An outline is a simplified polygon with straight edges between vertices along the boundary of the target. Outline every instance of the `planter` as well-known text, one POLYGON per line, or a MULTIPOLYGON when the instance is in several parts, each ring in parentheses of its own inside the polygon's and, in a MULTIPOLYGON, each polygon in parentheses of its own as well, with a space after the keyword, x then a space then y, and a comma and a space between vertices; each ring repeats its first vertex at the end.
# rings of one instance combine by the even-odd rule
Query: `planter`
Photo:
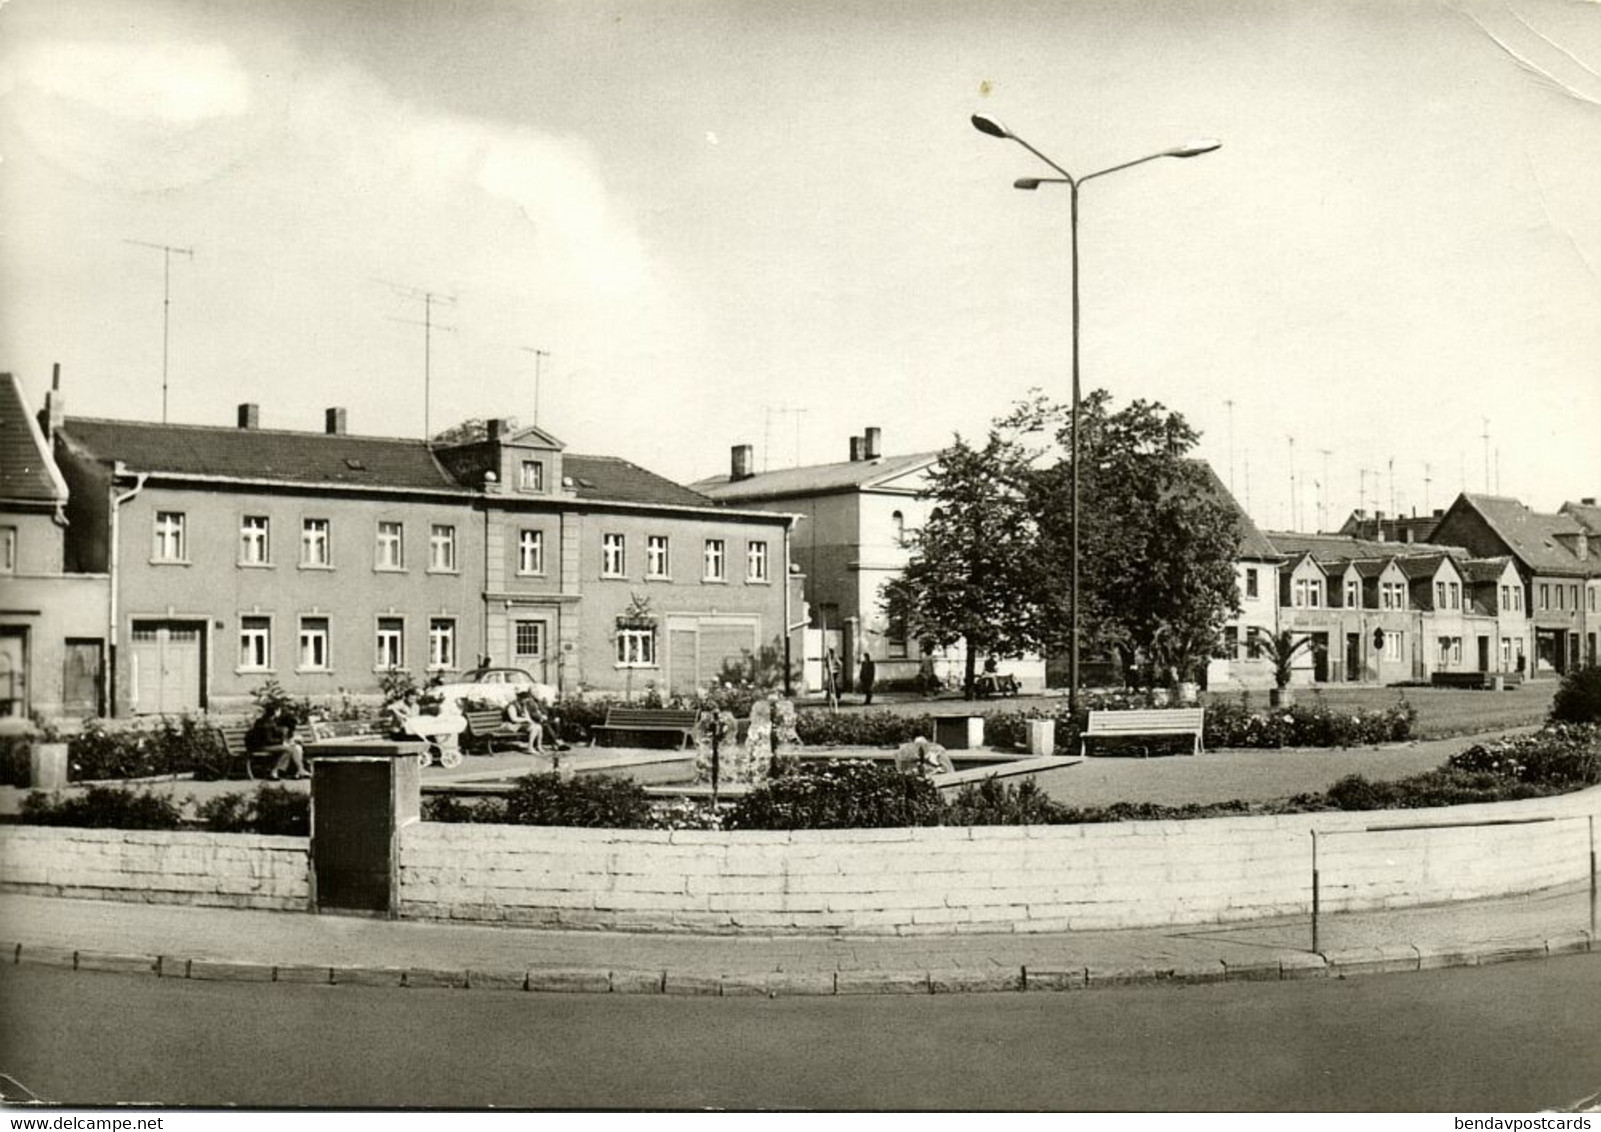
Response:
POLYGON ((1269 697, 1270 706, 1274 708, 1286 708, 1293 707, 1295 703, 1295 696, 1292 687, 1270 688, 1269 697))
POLYGON ((984 716, 949 716, 935 718, 935 742, 949 750, 963 750, 981 748, 984 743, 984 716))
POLYGON ((1031 720, 1028 724, 1028 748, 1031 755, 1038 756, 1055 754, 1055 720, 1046 720, 1031 720))
POLYGON ((1176 684, 1174 689, 1176 697, 1178 703, 1191 706, 1195 705, 1199 698, 1199 684, 1192 681, 1181 681, 1176 684))
POLYGON ((32 789, 52 792, 65 788, 68 784, 68 744, 64 742, 33 742, 30 752, 30 784, 32 789))

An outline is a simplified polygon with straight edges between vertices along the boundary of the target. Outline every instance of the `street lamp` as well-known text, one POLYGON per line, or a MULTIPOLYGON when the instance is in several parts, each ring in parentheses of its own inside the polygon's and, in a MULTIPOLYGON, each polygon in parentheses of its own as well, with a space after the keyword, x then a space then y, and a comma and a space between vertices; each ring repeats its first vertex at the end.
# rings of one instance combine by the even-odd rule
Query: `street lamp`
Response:
POLYGON ((994 119, 976 114, 971 117, 973 127, 985 135, 1018 143, 1060 175, 1056 177, 1027 177, 1014 180, 1014 188, 1033 192, 1045 184, 1066 184, 1070 190, 1072 341, 1071 460, 1071 558, 1069 696, 1070 712, 1077 713, 1079 687, 1079 424, 1081 394, 1079 351, 1080 329, 1078 229, 1079 191, 1083 182, 1164 157, 1190 158, 1219 149, 1221 142, 1211 139, 1199 139, 1160 152, 1076 177, 994 119))

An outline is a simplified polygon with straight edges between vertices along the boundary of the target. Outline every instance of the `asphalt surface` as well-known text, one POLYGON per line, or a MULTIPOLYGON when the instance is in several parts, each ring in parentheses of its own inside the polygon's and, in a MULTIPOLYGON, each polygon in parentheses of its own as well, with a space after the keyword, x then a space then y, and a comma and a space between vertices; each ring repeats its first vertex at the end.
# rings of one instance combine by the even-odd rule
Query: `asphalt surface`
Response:
POLYGON ((1587 953, 1539 962, 1360 979, 1130 988, 1117 993, 755 999, 569 995, 180 981, 18 966, 0 968, 0 1068, 49 1100, 81 1105, 134 1101, 188 1105, 605 1108, 1382 1111, 1485 1112, 1570 1108, 1601 1088, 1601 955, 1587 953))

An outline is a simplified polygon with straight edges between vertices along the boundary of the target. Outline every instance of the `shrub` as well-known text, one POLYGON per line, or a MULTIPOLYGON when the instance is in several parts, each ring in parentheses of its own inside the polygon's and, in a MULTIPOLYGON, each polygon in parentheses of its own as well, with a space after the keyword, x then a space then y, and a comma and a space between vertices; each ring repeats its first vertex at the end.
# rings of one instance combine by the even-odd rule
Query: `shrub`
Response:
POLYGON ((1209 749, 1268 749, 1286 747, 1343 747, 1409 740, 1412 736, 1417 710, 1401 696, 1392 707, 1348 712, 1331 710, 1318 695, 1313 702, 1260 712, 1251 710, 1248 695, 1242 694, 1238 701, 1219 700, 1208 705, 1203 726, 1203 741, 1209 749))
POLYGON ((723 828, 773 830, 871 828, 938 825, 943 805, 938 790, 922 775, 902 773, 889 766, 858 760, 845 760, 802 765, 780 778, 773 779, 739 799, 724 817, 723 828))
POLYGON ((1554 697, 1550 711, 1550 721, 1561 723, 1601 723, 1601 667, 1591 667, 1573 670, 1564 676, 1554 697))
POLYGON ((1549 786, 1576 787, 1601 784, 1601 724, 1552 724, 1535 733, 1475 745, 1449 759, 1447 766, 1456 770, 1488 773, 1519 781, 1549 786))
POLYGON ((100 828, 163 830, 180 828, 182 817, 179 805, 169 796, 119 787, 93 786, 82 794, 68 796, 31 792, 23 801, 19 820, 28 824, 100 828))
POLYGON ((153 730, 127 729, 111 731, 100 720, 90 720, 79 734, 69 740, 69 777, 77 781, 146 777, 192 773, 199 779, 223 778, 227 757, 220 741, 202 718, 186 715, 176 720, 164 717, 153 730))
POLYGON ((573 827, 598 827, 624 829, 650 828, 651 801, 641 785, 629 779, 604 775, 588 775, 565 778, 554 771, 528 775, 518 779, 505 799, 506 821, 516 824, 573 827))
POLYGON ((453 795, 432 795, 422 799, 421 816, 424 821, 451 823, 480 823, 503 824, 508 821, 505 801, 498 798, 484 798, 466 802, 453 795))
POLYGON ((310 810, 309 795, 286 787, 263 784, 254 793, 234 792, 217 796, 199 805, 196 815, 207 830, 223 833, 251 833, 267 835, 306 837, 310 835, 310 810))
POLYGON ((1004 784, 993 776, 976 785, 972 784, 962 787, 957 796, 946 804, 942 818, 942 825, 1030 825, 1061 824, 1065 819, 1067 808, 1055 802, 1032 780, 1026 780, 1020 784, 1004 784))
POLYGON ((934 721, 931 715, 902 715, 886 710, 836 713, 820 709, 808 709, 797 712, 796 732, 802 743, 811 746, 894 747, 920 737, 932 739, 934 735, 934 721))

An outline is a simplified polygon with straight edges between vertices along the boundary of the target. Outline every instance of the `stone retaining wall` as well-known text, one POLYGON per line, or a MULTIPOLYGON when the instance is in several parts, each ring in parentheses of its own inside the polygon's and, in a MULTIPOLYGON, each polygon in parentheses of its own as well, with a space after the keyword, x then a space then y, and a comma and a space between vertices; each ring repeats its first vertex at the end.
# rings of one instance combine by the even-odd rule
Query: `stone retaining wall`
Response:
POLYGON ((0 828, 0 891, 72 897, 278 910, 307 910, 310 897, 308 838, 182 831, 141 831, 10 825, 0 828))
POLYGON ((1043 932, 1231 921, 1310 912, 1313 830, 1317 831, 1322 908, 1330 912, 1416 905, 1519 893, 1575 881, 1589 874, 1590 820, 1601 814, 1601 787, 1556 798, 1453 808, 1068 826, 771 832, 644 832, 418 823, 402 830, 401 915, 408 917, 609 929, 770 933, 910 934, 960 931, 1043 932), (1538 822, 1449 829, 1367 829, 1427 823, 1528 820, 1538 822))

